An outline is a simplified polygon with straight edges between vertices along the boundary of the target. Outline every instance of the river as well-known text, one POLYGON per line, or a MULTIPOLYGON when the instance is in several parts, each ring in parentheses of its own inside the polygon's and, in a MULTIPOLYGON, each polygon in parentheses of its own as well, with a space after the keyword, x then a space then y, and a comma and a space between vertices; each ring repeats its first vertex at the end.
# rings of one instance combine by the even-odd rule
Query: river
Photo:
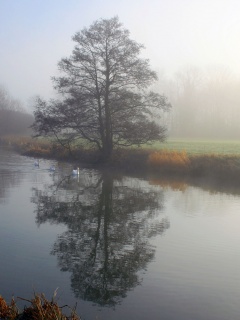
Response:
POLYGON ((39 167, 34 165, 35 158, 21 156, 3 148, 0 151, 0 293, 8 302, 13 294, 22 307, 26 303, 16 297, 30 299, 34 292, 45 294, 50 299, 57 288, 59 305, 77 306, 78 314, 87 320, 99 319, 106 320, 134 319, 143 320, 150 319, 173 320, 240 320, 240 231, 240 192, 219 192, 191 186, 181 182, 156 179, 147 180, 81 168, 79 176, 72 176, 72 165, 53 161, 40 159, 39 167), (54 171, 49 170, 52 165, 57 169, 54 171))

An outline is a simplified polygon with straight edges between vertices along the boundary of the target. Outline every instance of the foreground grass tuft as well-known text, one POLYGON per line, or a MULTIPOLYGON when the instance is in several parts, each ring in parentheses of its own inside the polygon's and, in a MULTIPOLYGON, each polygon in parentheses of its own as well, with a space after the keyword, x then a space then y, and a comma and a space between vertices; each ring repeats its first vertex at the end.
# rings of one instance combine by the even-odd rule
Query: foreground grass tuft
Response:
MULTIPOLYGON (((18 298, 25 301, 31 304, 27 307, 25 307, 23 311, 19 310, 15 301, 13 297, 11 301, 8 305, 5 300, 0 296, 0 319, 3 320, 80 320, 80 319, 72 308, 69 316, 64 315, 62 311, 63 307, 58 306, 58 305, 55 299, 55 294, 50 301, 45 298, 44 294, 35 294, 33 299, 29 300, 20 298, 18 298)), ((69 306, 63 306, 68 307, 69 306)))
POLYGON ((16 305, 14 298, 13 297, 11 301, 8 305, 5 300, 0 296, 0 319, 7 320, 12 320, 17 319, 18 315, 19 315, 19 311, 16 305))

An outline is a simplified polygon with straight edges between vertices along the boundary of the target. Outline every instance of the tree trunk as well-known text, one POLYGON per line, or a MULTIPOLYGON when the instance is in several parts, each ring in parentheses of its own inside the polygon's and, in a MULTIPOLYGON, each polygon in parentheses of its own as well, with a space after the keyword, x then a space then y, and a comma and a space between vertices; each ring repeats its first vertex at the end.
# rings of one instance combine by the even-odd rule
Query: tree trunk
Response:
POLYGON ((110 143, 107 142, 109 141, 106 141, 103 147, 102 152, 102 158, 104 162, 106 162, 110 161, 112 154, 112 149, 113 151, 112 144, 110 143))

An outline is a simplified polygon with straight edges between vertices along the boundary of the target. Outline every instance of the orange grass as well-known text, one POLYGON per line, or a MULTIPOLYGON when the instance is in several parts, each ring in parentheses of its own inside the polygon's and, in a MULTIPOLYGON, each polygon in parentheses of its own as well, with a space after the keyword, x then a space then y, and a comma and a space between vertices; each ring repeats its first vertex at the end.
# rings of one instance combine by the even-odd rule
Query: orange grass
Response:
POLYGON ((148 156, 148 165, 155 168, 174 169, 180 169, 187 168, 190 164, 190 160, 186 152, 184 151, 174 151, 165 150, 161 151, 157 151, 152 153, 148 156))

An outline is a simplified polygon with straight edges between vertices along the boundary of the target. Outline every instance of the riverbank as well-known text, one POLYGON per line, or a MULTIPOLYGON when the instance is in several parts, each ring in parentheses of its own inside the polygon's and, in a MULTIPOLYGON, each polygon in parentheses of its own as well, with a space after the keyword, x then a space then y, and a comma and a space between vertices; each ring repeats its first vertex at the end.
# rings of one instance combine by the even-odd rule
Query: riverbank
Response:
POLYGON ((240 156, 228 154, 201 154, 195 155, 189 154, 185 151, 142 149, 144 148, 134 149, 119 149, 114 151, 111 160, 107 163, 102 163, 100 155, 97 151, 80 147, 67 150, 58 145, 53 145, 46 141, 33 139, 26 137, 9 136, 0 139, 0 144, 10 147, 22 155, 30 156, 36 158, 42 158, 53 159, 61 161, 71 162, 74 166, 95 168, 103 170, 114 170, 120 173, 131 175, 141 175, 155 178, 162 177, 172 179, 181 179, 191 184, 202 183, 210 183, 215 186, 240 187, 240 156))

